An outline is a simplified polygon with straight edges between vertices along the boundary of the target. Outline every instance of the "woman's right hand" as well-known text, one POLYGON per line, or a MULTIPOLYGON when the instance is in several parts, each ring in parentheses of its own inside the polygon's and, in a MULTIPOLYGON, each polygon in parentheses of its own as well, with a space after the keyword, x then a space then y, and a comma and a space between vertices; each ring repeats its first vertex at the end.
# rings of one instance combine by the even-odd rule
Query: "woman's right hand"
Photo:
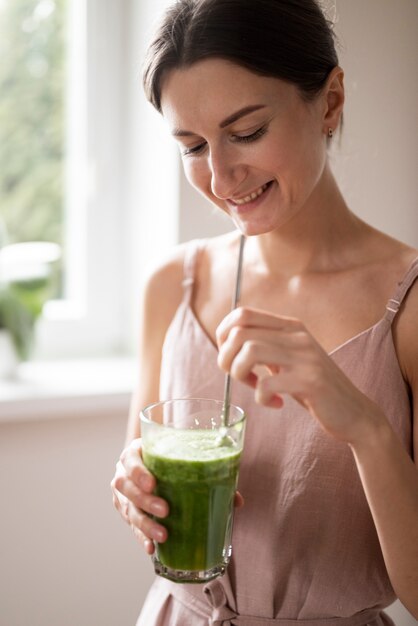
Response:
POLYGON ((116 471, 111 483, 114 505, 125 521, 130 525, 137 540, 144 548, 147 554, 151 555, 154 551, 154 542, 163 543, 167 538, 167 532, 166 528, 150 517, 165 518, 169 512, 168 502, 152 494, 156 485, 155 477, 146 469, 142 459, 141 448, 141 439, 135 439, 124 449, 116 466, 116 471))

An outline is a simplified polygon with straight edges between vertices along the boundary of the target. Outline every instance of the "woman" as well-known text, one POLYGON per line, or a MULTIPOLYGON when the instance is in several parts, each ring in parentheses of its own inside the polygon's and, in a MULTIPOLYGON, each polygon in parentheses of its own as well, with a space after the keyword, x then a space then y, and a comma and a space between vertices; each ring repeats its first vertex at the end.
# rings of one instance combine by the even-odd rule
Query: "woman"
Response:
POLYGON ((141 379, 132 407, 127 442, 112 483, 115 505, 149 555, 167 536, 163 518, 170 514, 166 502, 152 495, 156 480, 142 466, 137 416, 140 407, 160 399, 189 396, 222 397, 224 372, 229 372, 235 380, 233 399, 249 416, 239 487, 245 501, 237 494, 232 561, 225 576, 204 586, 176 585, 162 579, 155 582, 138 621, 140 626, 231 624, 259 625, 308 620, 308 624, 377 625, 392 622, 381 610, 397 597, 418 617, 418 474, 413 458, 418 448, 418 337, 415 329, 418 310, 418 252, 374 229, 352 213, 342 197, 328 163, 327 149, 341 123, 344 100, 343 71, 338 65, 332 32, 315 0, 179 0, 167 13, 150 48, 144 76, 146 95, 164 117, 181 151, 186 177, 207 199, 229 215, 239 231, 247 236, 240 308, 229 314, 239 239, 238 233, 180 246, 150 278, 144 295, 140 345, 141 379))

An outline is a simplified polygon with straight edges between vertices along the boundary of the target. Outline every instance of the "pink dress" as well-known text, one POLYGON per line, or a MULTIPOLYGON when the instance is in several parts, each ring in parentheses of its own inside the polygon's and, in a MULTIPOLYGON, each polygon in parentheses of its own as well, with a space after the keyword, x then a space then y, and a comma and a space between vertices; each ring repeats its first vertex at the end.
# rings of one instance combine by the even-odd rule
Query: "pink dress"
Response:
MULTIPOLYGON (((270 625, 295 626, 299 620, 306 626, 381 626, 393 623, 382 610, 396 599, 385 567, 375 528, 349 446, 328 436, 305 410, 288 396, 282 410, 262 408, 254 402, 252 389, 233 383, 232 401, 244 409, 248 417, 245 445, 240 472, 239 488, 245 499, 245 507, 236 511, 233 534, 233 556, 226 575, 205 585, 179 585, 157 577, 150 591, 136 626, 265 626, 270 625)), ((418 257, 395 289, 381 320, 333 350, 329 355, 359 388, 382 407, 406 450, 412 457, 412 415, 407 386, 402 376, 392 339, 391 324, 403 300, 418 274, 418 257)), ((168 330, 163 350, 161 385, 161 399, 185 397, 223 397, 224 377, 216 362, 217 350, 199 323, 191 307, 195 260, 203 241, 194 241, 189 244, 185 267, 184 298, 168 330)))

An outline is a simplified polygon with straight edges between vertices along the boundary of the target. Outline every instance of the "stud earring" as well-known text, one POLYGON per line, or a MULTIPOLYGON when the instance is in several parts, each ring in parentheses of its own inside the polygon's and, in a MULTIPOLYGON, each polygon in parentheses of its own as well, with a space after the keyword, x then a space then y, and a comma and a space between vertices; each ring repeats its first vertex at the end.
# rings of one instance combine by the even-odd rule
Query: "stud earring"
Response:
POLYGON ((334 134, 334 130, 331 128, 329 128, 328 131, 328 137, 331 138, 332 138, 334 134))

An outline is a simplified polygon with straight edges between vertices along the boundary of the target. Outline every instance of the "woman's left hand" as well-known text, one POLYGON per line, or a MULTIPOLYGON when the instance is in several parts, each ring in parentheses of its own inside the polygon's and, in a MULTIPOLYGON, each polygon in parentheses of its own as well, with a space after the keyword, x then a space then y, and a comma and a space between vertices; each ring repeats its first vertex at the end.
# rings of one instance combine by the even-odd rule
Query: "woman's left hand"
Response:
POLYGON ((383 418, 382 410, 372 401, 359 391, 328 355, 299 320, 241 306, 227 315, 217 329, 217 341, 219 349, 218 365, 233 378, 255 388, 255 401, 266 406, 280 408, 283 404, 282 394, 287 393, 308 410, 319 422, 324 430, 339 440, 352 443, 367 436, 367 432, 383 418), (269 372, 267 376, 258 377, 253 370, 260 365, 266 367, 269 372))

